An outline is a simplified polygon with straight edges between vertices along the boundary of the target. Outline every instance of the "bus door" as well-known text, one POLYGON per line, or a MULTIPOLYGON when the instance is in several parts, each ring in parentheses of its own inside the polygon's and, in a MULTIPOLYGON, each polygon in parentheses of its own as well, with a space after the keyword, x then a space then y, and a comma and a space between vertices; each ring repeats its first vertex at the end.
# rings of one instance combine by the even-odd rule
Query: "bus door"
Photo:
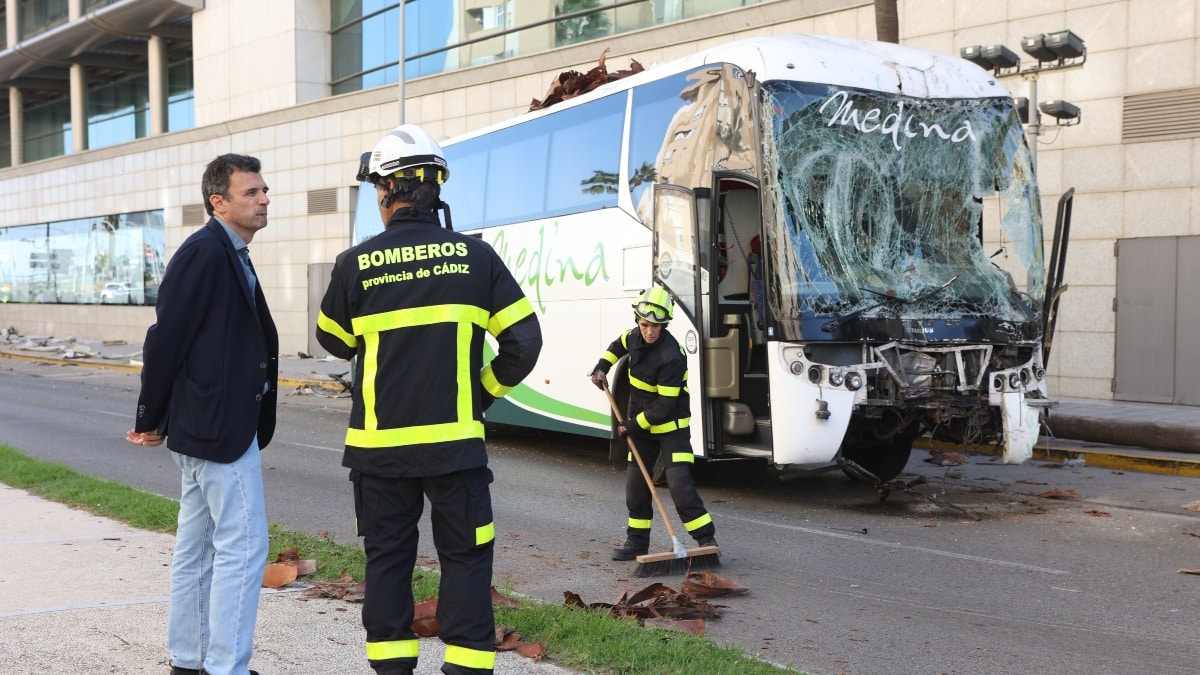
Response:
POLYGON ((698 455, 713 459, 726 454, 769 458, 769 445, 759 441, 756 418, 768 418, 765 359, 757 354, 760 329, 756 319, 753 242, 761 234, 757 186, 744 181, 720 180, 716 200, 708 188, 689 189, 672 185, 655 185, 654 199, 654 277, 676 297, 677 307, 671 331, 686 351, 689 362, 693 447, 698 455))
POLYGON ((707 378, 703 375, 706 357, 699 347, 704 340, 706 309, 708 272, 701 258, 701 241, 707 241, 707 235, 701 235, 700 223, 710 220, 707 216, 700 218, 698 211, 707 211, 711 201, 711 192, 704 188, 694 190, 672 184, 656 184, 653 193, 653 274, 655 282, 664 286, 674 296, 676 307, 670 329, 685 351, 688 362, 690 403, 692 412, 691 435, 693 450, 699 457, 711 454, 705 441, 712 437, 710 430, 711 422, 702 385, 707 378))
POLYGON ((761 210, 757 183, 739 174, 724 173, 716 175, 712 214, 713 239, 710 246, 716 264, 710 287, 712 309, 706 351, 711 354, 706 389, 714 422, 714 435, 717 454, 770 458, 769 434, 760 433, 760 426, 768 423, 770 412, 766 360, 766 333, 761 210))

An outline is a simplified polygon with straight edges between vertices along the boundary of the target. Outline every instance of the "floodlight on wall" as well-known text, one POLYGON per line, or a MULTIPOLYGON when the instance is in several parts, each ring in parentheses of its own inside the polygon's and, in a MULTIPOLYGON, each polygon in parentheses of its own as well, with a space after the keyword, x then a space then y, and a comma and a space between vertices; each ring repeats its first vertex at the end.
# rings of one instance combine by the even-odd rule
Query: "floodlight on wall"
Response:
POLYGON ((1026 97, 1014 97, 1013 100, 1014 106, 1017 112, 1019 119, 1022 124, 1029 124, 1029 99, 1026 97))
POLYGON ((1036 69, 1045 69, 1081 65, 1086 61, 1086 48, 1083 40, 1069 30, 1064 30, 1053 33, 1022 37, 1021 49, 1038 61, 1036 69))
POLYGON ((1085 56, 1086 50, 1082 39, 1069 30, 1064 30, 1046 35, 1044 41, 1046 47, 1062 59, 1075 59, 1085 56))
POLYGON ((982 47, 979 45, 972 45, 960 48, 960 57, 986 70, 991 70, 992 66, 982 55, 982 47))
POLYGON ((1014 71, 1019 68, 1020 60, 1018 56, 1004 45, 997 44, 985 46, 973 45, 960 48, 960 56, 965 59, 986 70, 994 71, 999 75, 1003 71, 1014 71))
POLYGON ((1060 126, 1066 126, 1078 124, 1081 118, 1081 111, 1079 107, 1069 102, 1061 100, 1049 100, 1039 104, 1039 109, 1042 113, 1055 118, 1060 126))
POLYGON ((1019 67, 1020 61, 1019 57, 1011 50, 1002 44, 995 44, 982 47, 981 52, 982 57, 988 61, 993 67, 999 70, 1004 70, 1019 67))
POLYGON ((1039 34, 1035 36, 1026 36, 1021 39, 1021 49, 1039 62, 1056 61, 1059 57, 1052 50, 1045 46, 1045 34, 1039 34))

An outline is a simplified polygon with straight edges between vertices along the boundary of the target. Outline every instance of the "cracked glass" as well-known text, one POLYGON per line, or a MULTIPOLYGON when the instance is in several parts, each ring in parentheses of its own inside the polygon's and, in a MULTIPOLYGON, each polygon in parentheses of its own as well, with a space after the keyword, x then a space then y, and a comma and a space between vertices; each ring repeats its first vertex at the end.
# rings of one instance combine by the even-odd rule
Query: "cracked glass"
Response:
POLYGON ((1042 299, 1042 217, 1029 152, 1015 110, 1007 99, 922 99, 820 84, 772 81, 763 84, 764 107, 763 136, 768 165, 777 167, 777 181, 770 181, 768 202, 782 217, 769 220, 771 310, 784 325, 797 318, 829 315, 916 319, 982 316, 1013 322, 1037 321, 1042 299))

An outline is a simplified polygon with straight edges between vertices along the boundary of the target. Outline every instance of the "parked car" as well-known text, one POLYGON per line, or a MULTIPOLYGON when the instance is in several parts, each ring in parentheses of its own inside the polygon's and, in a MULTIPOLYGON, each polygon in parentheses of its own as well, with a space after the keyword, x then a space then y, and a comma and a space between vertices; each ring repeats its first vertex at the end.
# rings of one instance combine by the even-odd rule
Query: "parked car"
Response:
POLYGON ((104 285, 100 293, 101 303, 112 304, 127 304, 129 300, 129 289, 125 284, 117 282, 111 282, 104 285))

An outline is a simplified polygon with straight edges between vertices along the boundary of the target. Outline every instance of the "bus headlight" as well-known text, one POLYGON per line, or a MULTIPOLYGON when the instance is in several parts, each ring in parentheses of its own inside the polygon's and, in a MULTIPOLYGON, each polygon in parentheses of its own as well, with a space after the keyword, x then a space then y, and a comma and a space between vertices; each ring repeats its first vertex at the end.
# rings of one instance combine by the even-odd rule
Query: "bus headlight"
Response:
POLYGON ((843 373, 839 371, 831 371, 829 377, 829 384, 835 387, 840 387, 844 383, 845 377, 843 373))
POLYGON ((1004 383, 1005 381, 1003 375, 996 375, 993 380, 993 389, 997 391, 1004 391, 1004 383))
POLYGON ((814 384, 818 383, 821 379, 821 370, 819 366, 814 365, 809 368, 808 373, 808 379, 814 384))
POLYGON ((856 391, 862 387, 863 383, 863 376, 856 372, 851 372, 846 377, 846 385, 849 390, 856 391))
POLYGON ((1019 388, 1020 382, 1018 374, 1015 372, 1009 374, 1008 381, 1010 388, 1015 390, 1019 388))
POLYGON ((790 365, 790 370, 792 374, 797 375, 802 373, 804 367, 802 361, 793 361, 790 365))

